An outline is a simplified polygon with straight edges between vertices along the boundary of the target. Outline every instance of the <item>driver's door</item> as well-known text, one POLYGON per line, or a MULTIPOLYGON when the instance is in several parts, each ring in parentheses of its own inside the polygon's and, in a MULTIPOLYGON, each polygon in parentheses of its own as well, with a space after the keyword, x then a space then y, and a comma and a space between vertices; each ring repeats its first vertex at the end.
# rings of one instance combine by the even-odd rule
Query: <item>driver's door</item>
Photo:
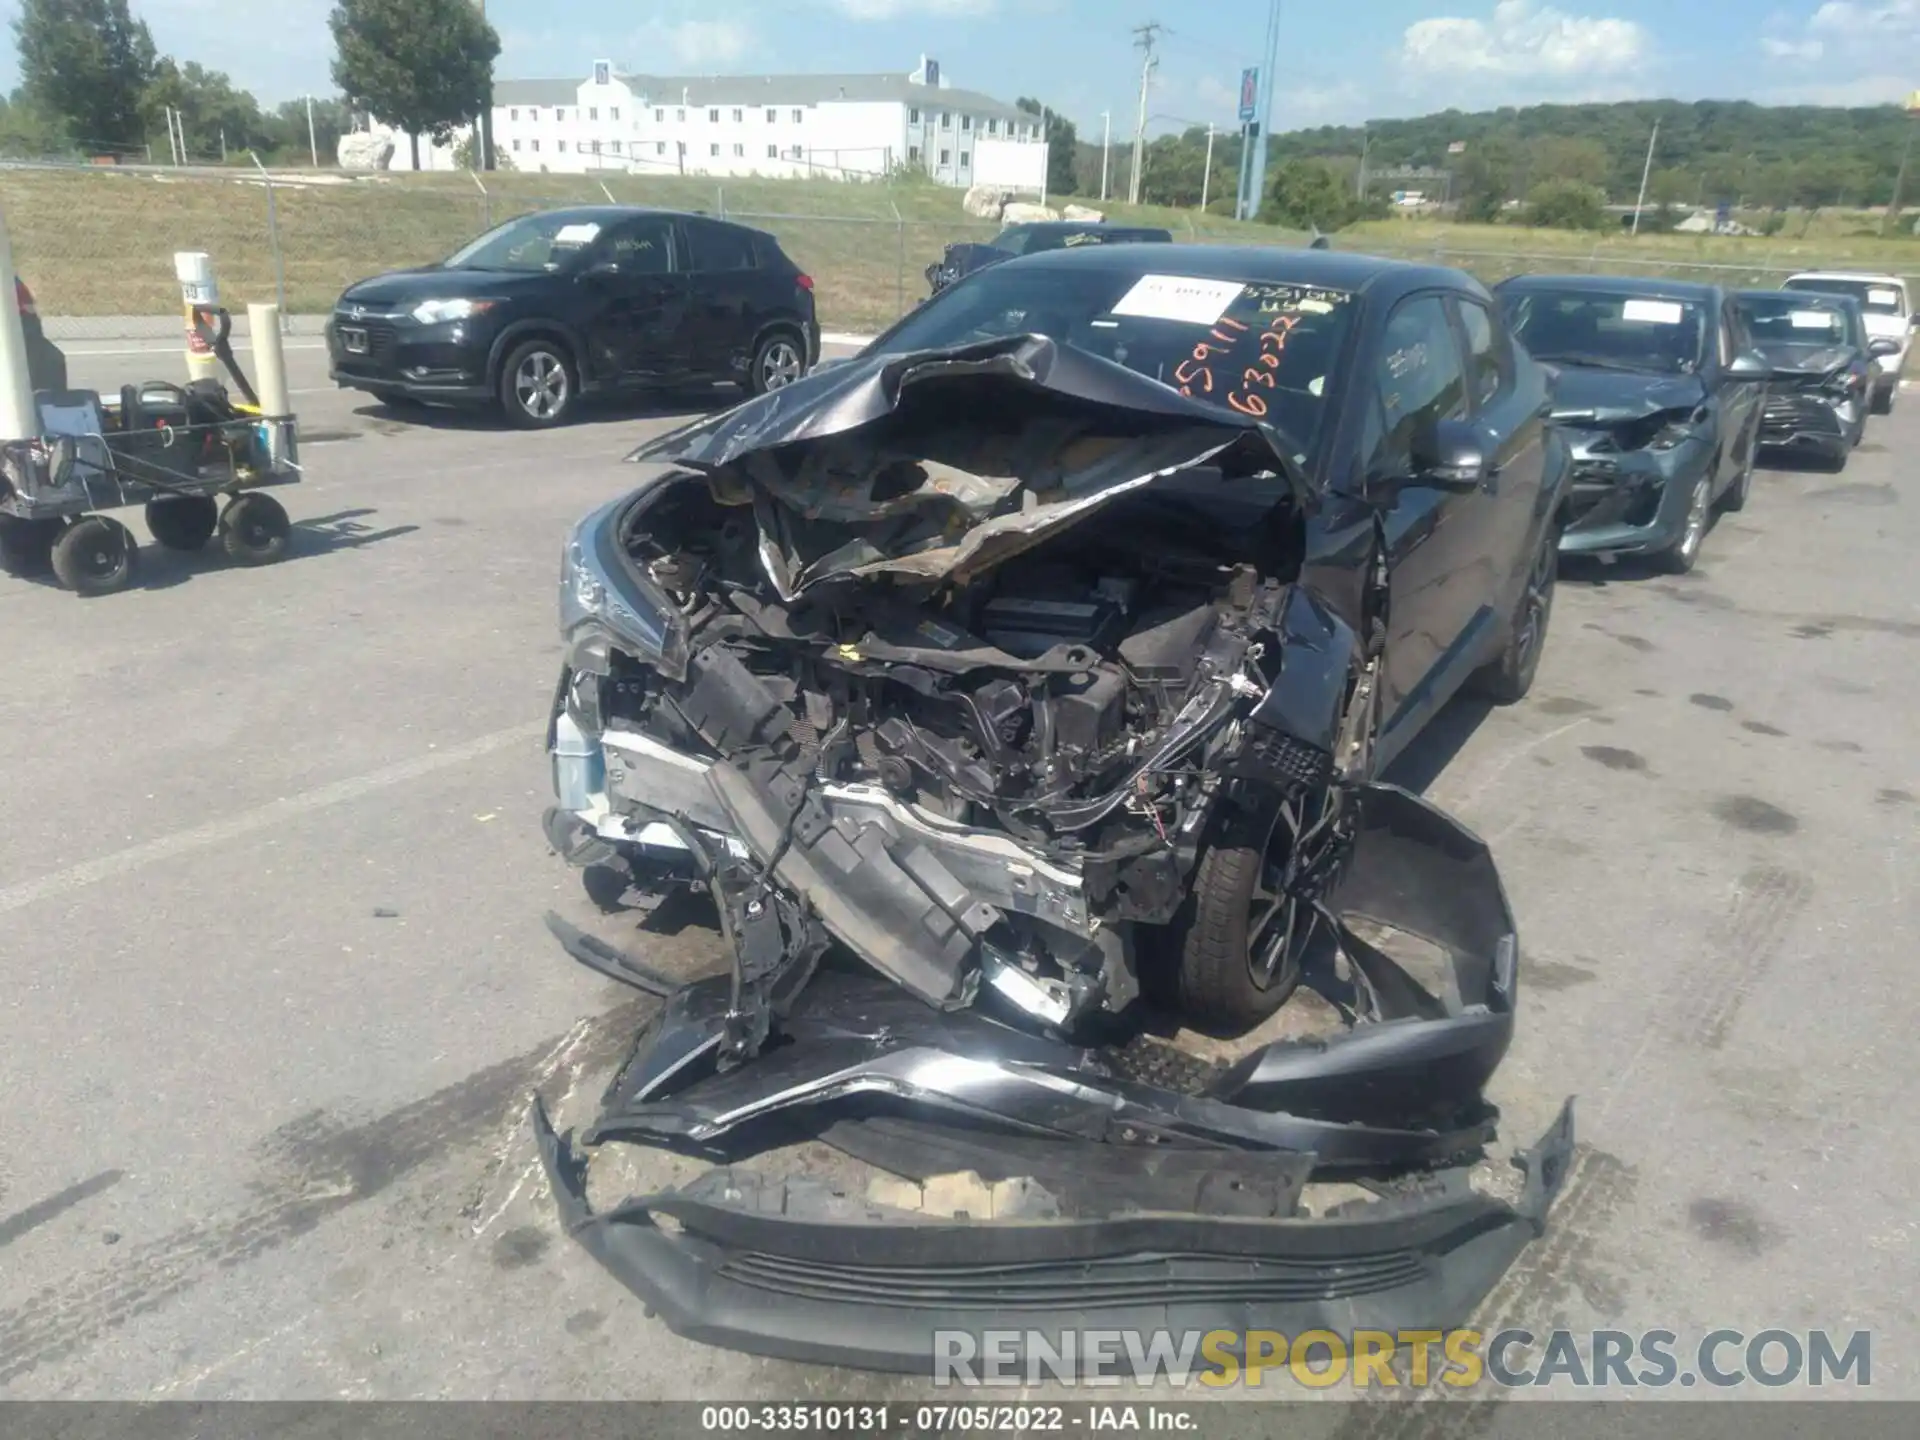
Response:
POLYGON ((622 221, 599 236, 579 279, 585 316, 582 327, 595 377, 614 382, 666 381, 686 372, 689 323, 689 281, 677 251, 672 217, 647 215, 622 221))
POLYGON ((1757 439, 1757 427, 1766 391, 1765 382, 1729 373, 1734 359, 1752 348, 1752 341, 1731 300, 1723 301, 1718 315, 1715 340, 1716 351, 1713 384, 1717 397, 1720 437, 1720 461, 1716 478, 1716 491, 1723 491, 1735 484, 1745 468, 1757 439))

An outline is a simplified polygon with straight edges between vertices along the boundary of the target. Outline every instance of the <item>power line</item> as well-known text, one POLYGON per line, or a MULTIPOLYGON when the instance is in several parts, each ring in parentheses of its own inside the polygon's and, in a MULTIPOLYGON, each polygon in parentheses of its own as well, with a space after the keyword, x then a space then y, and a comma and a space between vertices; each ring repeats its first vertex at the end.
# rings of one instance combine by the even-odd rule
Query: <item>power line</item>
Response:
POLYGON ((1138 110, 1129 198, 1129 204, 1140 204, 1149 89, 1152 75, 1158 63, 1155 48, 1157 37, 1168 28, 1153 20, 1134 28, 1135 44, 1143 53, 1138 110))

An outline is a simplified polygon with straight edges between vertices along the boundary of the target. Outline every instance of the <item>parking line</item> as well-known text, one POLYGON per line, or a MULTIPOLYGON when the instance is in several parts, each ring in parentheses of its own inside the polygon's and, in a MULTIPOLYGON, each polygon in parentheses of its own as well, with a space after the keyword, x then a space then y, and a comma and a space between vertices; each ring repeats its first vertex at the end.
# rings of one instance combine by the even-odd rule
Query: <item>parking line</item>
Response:
POLYGON ((97 882, 126 874, 155 863, 284 824, 317 811, 345 803, 472 761, 519 743, 537 743, 543 735, 545 726, 522 724, 354 777, 333 782, 294 796, 284 797, 241 813, 148 841, 30 880, 0 889, 0 915, 43 900, 71 894, 97 882))

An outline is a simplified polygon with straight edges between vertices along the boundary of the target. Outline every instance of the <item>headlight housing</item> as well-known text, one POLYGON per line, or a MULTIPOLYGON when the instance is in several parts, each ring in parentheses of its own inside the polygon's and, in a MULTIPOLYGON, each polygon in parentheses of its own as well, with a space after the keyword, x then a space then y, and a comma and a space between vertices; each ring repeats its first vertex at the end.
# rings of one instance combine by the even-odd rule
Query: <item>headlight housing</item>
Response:
POLYGON ((410 313, 412 320, 423 325, 445 323, 472 318, 493 309, 499 302, 494 300, 458 298, 426 300, 417 305, 410 313))
POLYGON ((572 669, 599 675, 610 674, 612 646, 644 664, 664 665, 675 673, 685 659, 684 638, 678 630, 679 617, 667 596, 655 594, 647 581, 628 575, 608 547, 616 543, 617 519, 627 501, 621 499, 590 513, 574 530, 564 546, 559 584, 559 620, 566 662, 572 669))

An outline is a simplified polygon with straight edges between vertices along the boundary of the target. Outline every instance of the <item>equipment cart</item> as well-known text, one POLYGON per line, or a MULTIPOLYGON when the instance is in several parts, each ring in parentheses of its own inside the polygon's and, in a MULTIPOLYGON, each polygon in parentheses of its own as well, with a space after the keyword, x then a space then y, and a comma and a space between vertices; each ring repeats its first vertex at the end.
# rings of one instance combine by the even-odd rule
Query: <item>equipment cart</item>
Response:
POLYGON ((0 558, 16 573, 51 566, 61 584, 81 595, 107 594, 127 587, 137 570, 138 546, 128 527, 98 511, 141 503, 153 539, 171 550, 198 551, 217 535, 228 556, 246 566, 270 563, 286 553, 291 525, 286 509, 264 489, 295 482, 299 475, 295 419, 263 414, 256 394, 234 361, 228 339, 232 322, 224 310, 210 310, 197 317, 241 398, 216 379, 181 386, 155 381, 123 387, 116 401, 82 389, 37 395, 42 437, 0 447, 0 558))

